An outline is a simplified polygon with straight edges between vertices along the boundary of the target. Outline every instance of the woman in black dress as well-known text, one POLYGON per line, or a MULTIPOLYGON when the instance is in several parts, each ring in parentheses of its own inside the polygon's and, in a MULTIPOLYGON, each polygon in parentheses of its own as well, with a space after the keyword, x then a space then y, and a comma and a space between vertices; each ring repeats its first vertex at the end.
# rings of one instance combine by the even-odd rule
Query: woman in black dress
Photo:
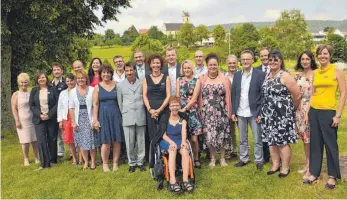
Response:
POLYGON ((150 75, 146 77, 143 81, 143 97, 145 105, 147 109, 147 128, 150 142, 153 141, 153 145, 160 140, 162 135, 166 128, 168 120, 169 114, 168 104, 170 96, 170 78, 162 73, 161 72, 162 67, 163 69, 164 62, 163 58, 157 54, 149 56, 148 63, 151 72, 150 75))

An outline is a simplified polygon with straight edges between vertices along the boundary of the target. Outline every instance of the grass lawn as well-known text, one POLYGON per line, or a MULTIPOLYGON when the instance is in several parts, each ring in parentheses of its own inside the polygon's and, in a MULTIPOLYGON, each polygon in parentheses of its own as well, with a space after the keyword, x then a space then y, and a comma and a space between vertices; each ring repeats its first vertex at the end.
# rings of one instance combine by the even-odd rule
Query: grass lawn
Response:
MULTIPOLYGON (((326 170, 326 164, 323 165, 322 174, 322 180, 316 185, 307 186, 302 184, 301 175, 295 172, 303 167, 304 161, 303 146, 301 141, 297 144, 292 146, 293 151, 292 156, 291 173, 286 179, 279 179, 277 175, 267 176, 266 173, 271 167, 270 163, 265 166, 263 171, 257 171, 254 163, 248 165, 242 168, 236 168, 232 166, 238 161, 229 162, 229 167, 221 168, 218 164, 214 169, 210 169, 207 165, 209 160, 203 160, 203 168, 196 170, 196 176, 197 186, 195 192, 192 194, 177 195, 168 193, 166 189, 159 191, 156 190, 156 182, 151 179, 149 171, 143 172, 128 173, 128 166, 125 164, 120 165, 120 170, 116 172, 102 173, 102 166, 98 166, 96 170, 81 171, 81 166, 77 167, 72 166, 70 161, 65 160, 48 170, 34 171, 38 166, 32 163, 30 167, 23 167, 23 159, 20 146, 18 139, 14 132, 10 132, 2 131, 6 138, 2 140, 1 163, 1 170, 2 174, 1 181, 1 198, 14 198, 18 199, 29 198, 39 199, 54 198, 72 198, 76 199, 83 198, 108 198, 206 198, 306 198, 347 198, 347 186, 346 181, 340 181, 337 187, 334 191, 328 191, 324 189, 324 185, 327 179, 326 170)), ((347 112, 344 112, 343 122, 339 130, 339 144, 341 156, 347 156, 347 134, 346 136, 347 125, 346 120, 347 112)), ((31 152, 31 162, 33 162, 33 157, 31 152)))
POLYGON ((92 57, 99 57, 103 62, 106 58, 111 64, 113 64, 113 60, 112 60, 114 56, 119 55, 123 56, 125 60, 125 62, 129 60, 131 56, 131 47, 129 46, 117 46, 109 47, 105 46, 103 47, 95 46, 91 48, 92 57))

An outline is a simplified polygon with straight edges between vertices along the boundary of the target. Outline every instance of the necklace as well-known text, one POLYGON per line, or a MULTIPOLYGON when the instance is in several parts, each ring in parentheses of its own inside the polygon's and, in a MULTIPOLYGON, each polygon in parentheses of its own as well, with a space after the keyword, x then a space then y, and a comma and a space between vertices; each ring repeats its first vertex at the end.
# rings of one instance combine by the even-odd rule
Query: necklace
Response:
POLYGON ((211 73, 208 73, 208 77, 211 79, 216 79, 218 76, 218 71, 217 74, 215 77, 211 77, 210 74, 211 73))
POLYGON ((152 72, 152 77, 155 78, 160 76, 161 74, 160 72, 159 75, 155 76, 152 72))

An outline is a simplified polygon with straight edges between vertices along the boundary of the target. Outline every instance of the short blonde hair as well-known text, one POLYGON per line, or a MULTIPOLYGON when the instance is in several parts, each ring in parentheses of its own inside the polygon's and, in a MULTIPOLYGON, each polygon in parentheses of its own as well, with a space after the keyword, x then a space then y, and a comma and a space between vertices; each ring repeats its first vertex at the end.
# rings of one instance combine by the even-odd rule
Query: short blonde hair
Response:
POLYGON ((27 80, 29 84, 30 82, 30 78, 28 74, 26 73, 20 73, 17 78, 17 82, 19 85, 21 81, 26 80, 27 80))
POLYGON ((76 81, 78 77, 81 76, 86 79, 86 84, 88 87, 90 83, 89 76, 85 73, 87 72, 81 71, 83 72, 77 72, 75 78, 76 76, 76 81))
POLYGON ((192 75, 194 75, 195 71, 195 67, 193 61, 189 60, 185 60, 181 65, 180 73, 183 77, 185 75, 184 72, 183 67, 184 69, 184 65, 188 65, 192 71, 192 75))

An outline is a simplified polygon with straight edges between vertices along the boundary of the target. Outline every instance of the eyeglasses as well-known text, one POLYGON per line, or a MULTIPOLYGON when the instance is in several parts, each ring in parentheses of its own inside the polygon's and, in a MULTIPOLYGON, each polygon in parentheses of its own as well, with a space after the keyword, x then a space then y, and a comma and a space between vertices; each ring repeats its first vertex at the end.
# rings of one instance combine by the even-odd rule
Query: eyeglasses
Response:
POLYGON ((230 62, 227 64, 233 64, 234 65, 238 63, 236 62, 230 62))
POLYGON ((251 61, 253 59, 241 59, 241 61, 251 61))
POLYGON ((269 59, 269 62, 279 62, 281 60, 276 58, 274 59, 269 59))

